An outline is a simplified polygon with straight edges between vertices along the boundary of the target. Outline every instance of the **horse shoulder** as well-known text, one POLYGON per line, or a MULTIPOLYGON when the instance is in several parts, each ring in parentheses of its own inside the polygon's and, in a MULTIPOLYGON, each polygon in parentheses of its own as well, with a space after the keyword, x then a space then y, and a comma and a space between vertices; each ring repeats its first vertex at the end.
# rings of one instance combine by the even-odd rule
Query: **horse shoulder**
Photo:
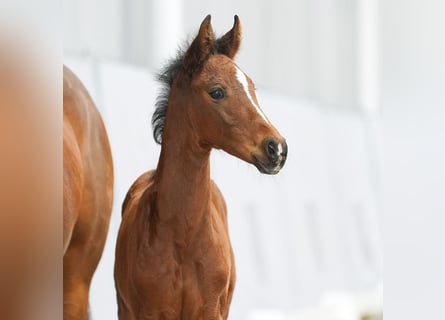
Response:
POLYGON ((137 178, 133 183, 129 189, 123 202, 122 207, 122 216, 125 216, 125 213, 129 210, 129 206, 138 203, 141 199, 142 196, 146 190, 150 188, 153 183, 154 173, 155 175, 155 170, 151 170, 144 173, 137 178))
POLYGON ((150 233, 150 217, 153 213, 152 202, 154 189, 152 187, 155 170, 146 172, 137 178, 128 191, 122 206, 122 221, 119 232, 119 236, 118 247, 123 246, 126 248, 120 253, 124 255, 129 254, 128 250, 133 250, 133 249, 144 245, 146 236, 150 233))
POLYGON ((155 171, 153 170, 144 173, 135 180, 128 191, 122 205, 122 221, 120 226, 116 248, 115 275, 116 279, 121 279, 121 281, 117 281, 118 295, 123 301, 130 299, 127 295, 131 295, 136 289, 133 288, 134 283, 140 283, 140 281, 133 281, 145 273, 139 270, 139 263, 132 263, 141 259, 140 253, 144 251, 145 243, 145 239, 149 228, 148 223, 147 215, 149 215, 150 206, 145 206, 147 196, 152 192, 153 180, 155 171), (148 213, 143 211, 148 209, 148 213))

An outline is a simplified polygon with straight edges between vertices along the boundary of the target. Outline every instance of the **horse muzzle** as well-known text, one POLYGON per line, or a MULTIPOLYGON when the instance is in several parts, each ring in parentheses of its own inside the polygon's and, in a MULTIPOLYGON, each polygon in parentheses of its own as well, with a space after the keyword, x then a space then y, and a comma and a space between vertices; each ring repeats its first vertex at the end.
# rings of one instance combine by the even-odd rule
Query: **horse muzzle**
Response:
POLYGON ((286 161, 288 148, 284 138, 282 142, 278 142, 276 139, 270 138, 271 139, 266 139, 262 145, 262 149, 261 156, 253 154, 253 163, 261 173, 274 175, 278 173, 282 168, 286 161))

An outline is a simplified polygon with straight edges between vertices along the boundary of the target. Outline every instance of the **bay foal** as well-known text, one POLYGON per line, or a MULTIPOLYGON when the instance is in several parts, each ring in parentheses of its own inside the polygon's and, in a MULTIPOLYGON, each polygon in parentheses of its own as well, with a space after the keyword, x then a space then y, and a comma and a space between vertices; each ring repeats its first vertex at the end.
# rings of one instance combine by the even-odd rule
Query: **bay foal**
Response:
POLYGON ((101 257, 107 235, 112 206, 113 192, 113 169, 111 152, 106 131, 101 117, 86 89, 77 77, 68 68, 64 67, 63 72, 63 204, 63 294, 64 320, 83 320, 87 319, 90 282, 101 257))
POLYGON ((252 82, 232 60, 238 51, 241 38, 241 27, 237 15, 232 29, 220 39, 215 38, 208 15, 202 23, 198 34, 188 49, 169 65, 160 76, 165 85, 165 91, 158 101, 153 118, 155 140, 162 143, 161 152, 157 169, 143 174, 132 185, 123 203, 123 215, 116 247, 115 276, 119 314, 119 319, 200 319, 207 320, 227 318, 235 282, 235 264, 229 237, 225 202, 215 183, 210 178, 210 153, 212 148, 221 149, 243 160, 253 164, 263 173, 276 174, 283 167, 287 153, 287 147, 284 139, 272 125, 259 107, 252 82))

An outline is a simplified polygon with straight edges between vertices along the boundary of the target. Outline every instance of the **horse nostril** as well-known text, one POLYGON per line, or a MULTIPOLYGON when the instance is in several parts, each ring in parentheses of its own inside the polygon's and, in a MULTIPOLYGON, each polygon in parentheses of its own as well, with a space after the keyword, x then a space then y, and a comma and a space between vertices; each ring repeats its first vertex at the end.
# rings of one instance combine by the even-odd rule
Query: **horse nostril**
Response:
POLYGON ((266 153, 270 160, 275 161, 278 157, 278 143, 273 140, 272 140, 268 142, 266 146, 266 153))
POLYGON ((271 155, 275 155, 276 151, 273 144, 269 143, 267 147, 268 147, 268 154, 271 155))

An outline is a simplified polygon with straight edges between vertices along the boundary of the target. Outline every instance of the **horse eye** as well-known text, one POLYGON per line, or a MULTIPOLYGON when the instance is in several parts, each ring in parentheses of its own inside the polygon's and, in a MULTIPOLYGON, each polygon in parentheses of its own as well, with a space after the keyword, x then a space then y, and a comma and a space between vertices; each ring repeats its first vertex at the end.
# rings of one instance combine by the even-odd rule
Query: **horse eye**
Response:
POLYGON ((211 97, 212 99, 216 100, 220 100, 224 98, 225 98, 225 91, 223 89, 219 88, 214 88, 216 89, 211 89, 208 93, 211 97))

